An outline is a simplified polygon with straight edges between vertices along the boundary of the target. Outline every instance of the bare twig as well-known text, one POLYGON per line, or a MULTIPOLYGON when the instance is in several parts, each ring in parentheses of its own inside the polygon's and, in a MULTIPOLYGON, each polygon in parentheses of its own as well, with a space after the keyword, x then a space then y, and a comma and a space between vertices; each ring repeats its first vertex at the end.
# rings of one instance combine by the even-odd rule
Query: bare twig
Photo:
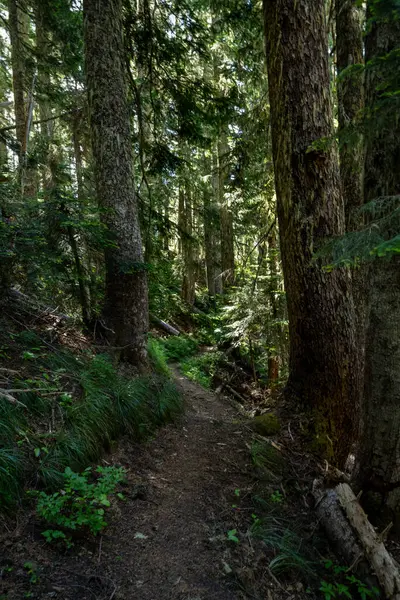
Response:
POLYGON ((23 408, 27 409, 27 406, 21 402, 19 401, 11 395, 5 392, 1 392, 0 390, 0 398, 4 398, 5 399, 9 402, 14 405, 23 407, 23 408))

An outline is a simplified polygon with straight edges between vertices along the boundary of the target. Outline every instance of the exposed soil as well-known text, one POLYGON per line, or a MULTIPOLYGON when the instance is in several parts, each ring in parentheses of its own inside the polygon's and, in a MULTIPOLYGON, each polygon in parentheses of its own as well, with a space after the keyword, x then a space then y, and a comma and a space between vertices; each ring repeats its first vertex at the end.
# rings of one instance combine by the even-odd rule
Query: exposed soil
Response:
POLYGON ((121 444, 119 450, 107 461, 125 466, 129 471, 126 501, 113 508, 109 526, 101 537, 79 541, 71 550, 65 550, 46 544, 40 534, 41 529, 32 516, 21 521, 0 540, 0 597, 14 600, 26 597, 41 599, 54 598, 58 600, 230 600, 248 598, 303 597, 303 586, 295 582, 284 590, 269 570, 265 549, 245 537, 251 523, 253 508, 251 499, 258 484, 249 449, 252 433, 238 413, 228 400, 207 391, 175 373, 186 400, 186 411, 180 423, 163 428, 151 441, 144 445, 121 444), (241 532, 240 544, 227 539, 227 532, 234 528, 241 532), (36 581, 24 566, 25 562, 31 562, 36 581), (240 495, 240 508, 234 506, 240 495))

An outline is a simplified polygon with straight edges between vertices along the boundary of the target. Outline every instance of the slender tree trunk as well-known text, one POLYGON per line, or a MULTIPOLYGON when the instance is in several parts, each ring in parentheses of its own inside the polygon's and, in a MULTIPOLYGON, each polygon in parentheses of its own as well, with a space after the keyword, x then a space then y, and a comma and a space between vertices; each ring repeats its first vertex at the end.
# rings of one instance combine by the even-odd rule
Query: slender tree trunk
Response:
POLYGON ((14 102, 14 109, 16 129, 16 136, 19 150, 18 155, 20 166, 22 166, 22 160, 25 154, 26 148, 25 140, 26 136, 26 121, 25 90, 26 84, 25 55, 23 43, 23 37, 25 30, 25 16, 18 6, 16 0, 8 0, 9 24, 9 30, 11 45, 11 55, 12 75, 14 102))
POLYGON ((183 207, 184 213, 182 237, 182 255, 184 268, 182 286, 182 298, 190 305, 194 304, 195 298, 195 281, 194 260, 193 227, 193 217, 191 195, 188 182, 186 180, 184 189, 182 191, 184 205, 183 207))
MULTIPOLYGON (((268 291, 270 299, 271 308, 273 323, 278 319, 278 304, 276 296, 276 291, 278 283, 278 266, 277 243, 275 226, 268 237, 268 248, 269 274, 270 278, 268 291)), ((279 346, 277 342, 280 337, 280 332, 275 323, 271 329, 275 335, 271 337, 271 341, 274 342, 275 352, 270 353, 268 360, 268 384, 274 386, 276 384, 279 378, 279 356, 276 354, 279 346)))
POLYGON ((357 386, 353 366, 356 353, 354 315, 350 276, 346 270, 336 270, 328 274, 312 258, 327 238, 344 232, 344 208, 340 190, 338 158, 330 139, 333 131, 324 0, 264 0, 265 31, 271 112, 271 124, 281 250, 288 307, 290 338, 290 370, 287 392, 307 403, 314 415, 316 440, 337 465, 344 465, 357 433, 357 386))
MULTIPOLYGON (((400 257, 395 255, 390 258, 375 259, 368 272, 368 322, 365 357, 366 362, 361 443, 356 478, 361 488, 378 492, 383 505, 398 514, 400 507, 400 257)), ((366 61, 367 67, 366 88, 366 106, 367 110, 365 178, 365 202, 376 201, 380 204, 380 216, 391 214, 393 196, 400 195, 400 113, 397 102, 392 102, 391 109, 386 114, 382 94, 386 93, 385 80, 385 67, 400 71, 399 55, 392 61, 378 60, 394 50, 400 51, 400 22, 391 14, 387 20, 374 19, 366 37, 366 61)), ((399 233, 395 222, 392 229, 384 232, 388 240, 399 233)), ((372 17, 377 4, 370 1, 367 16, 372 17)))
MULTIPOLYGON (((90 325, 92 321, 91 296, 89 272, 88 264, 89 260, 88 249, 84 239, 81 238, 78 246, 75 232, 72 227, 69 235, 70 243, 74 258, 78 280, 83 321, 86 325, 90 325), (79 251, 79 245, 81 249, 81 254, 79 251)), ((82 154, 79 137, 78 124, 75 120, 72 124, 72 133, 74 152, 76 177, 77 181, 77 194, 79 207, 83 206, 84 198, 84 188, 83 165, 82 154)))
MULTIPOLYGON (((214 201, 214 197, 215 181, 213 186, 205 185, 203 193, 203 212, 204 234, 204 242, 207 282, 208 294, 213 297, 220 292, 217 283, 219 273, 217 267, 216 228, 217 213, 214 201)), ((206 175, 211 174, 211 178, 213 177, 211 160, 208 158, 204 158, 204 170, 206 175)))
POLYGON ((104 314, 108 333, 113 344, 121 349, 121 357, 142 368, 147 364, 148 301, 147 294, 147 275, 144 263, 137 204, 133 182, 132 145, 123 52, 122 0, 104 0, 100 6, 98 0, 84 0, 84 21, 85 65, 97 194, 104 222, 108 230, 108 243, 105 249, 106 269, 106 281, 104 314))
POLYGON ((234 284, 235 264, 234 249, 233 226, 233 216, 225 192, 225 185, 229 169, 229 147, 226 133, 222 133, 219 139, 218 148, 219 184, 220 225, 221 233, 221 266, 224 285, 227 286, 234 284))
POLYGON ((213 250, 213 265, 215 284, 215 294, 222 294, 223 290, 222 272, 221 265, 221 235, 220 212, 220 176, 218 154, 218 141, 213 145, 212 160, 212 170, 211 177, 213 196, 213 200, 211 210, 212 211, 210 224, 212 228, 211 230, 211 234, 213 250))

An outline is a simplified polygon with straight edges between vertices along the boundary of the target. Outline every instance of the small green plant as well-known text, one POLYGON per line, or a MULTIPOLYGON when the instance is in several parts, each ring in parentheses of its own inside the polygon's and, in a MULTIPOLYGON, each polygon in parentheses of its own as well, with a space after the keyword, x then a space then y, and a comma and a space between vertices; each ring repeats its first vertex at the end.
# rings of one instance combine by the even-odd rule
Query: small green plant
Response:
MULTIPOLYGON (((117 487, 125 478, 125 472, 123 468, 98 466, 95 472, 100 476, 92 483, 88 480, 92 473, 90 467, 80 474, 73 472, 68 466, 64 472, 64 485, 62 490, 51 495, 44 492, 38 493, 37 513, 49 523, 64 529, 74 530, 86 528, 94 535, 103 530, 107 525, 104 517, 106 508, 110 506, 110 497, 114 495, 117 487)), ((48 542, 56 540, 64 540, 70 542, 63 532, 56 529, 49 529, 42 533, 48 542)))
POLYGON ((250 516, 252 516, 252 523, 251 530, 255 530, 259 527, 261 526, 262 522, 260 518, 255 514, 254 513, 250 516))
POLYGON ((284 497, 280 491, 279 490, 275 490, 270 496, 271 503, 272 502, 278 504, 283 502, 284 498, 284 497))
POLYGON ((239 543, 239 539, 236 534, 237 534, 237 530, 236 529, 232 529, 227 532, 227 539, 237 544, 239 543))
POLYGON ((349 575, 346 567, 335 565, 332 560, 327 560, 324 565, 326 570, 330 571, 329 576, 330 581, 323 579, 319 589, 326 600, 331 600, 334 598, 342 597, 343 598, 367 600, 371 598, 378 598, 380 594, 379 590, 374 587, 369 587, 353 575, 349 575))
POLYGON ((29 581, 31 582, 29 583, 35 584, 39 582, 39 577, 35 568, 34 567, 33 563, 29 562, 25 562, 24 564, 24 568, 27 572, 28 576, 30 577, 29 581))
POLYGON ((58 530, 54 530, 50 529, 43 532, 42 533, 43 537, 45 538, 48 543, 50 543, 54 541, 61 541, 65 544, 67 548, 71 548, 73 545, 73 543, 70 536, 66 536, 62 531, 58 530))

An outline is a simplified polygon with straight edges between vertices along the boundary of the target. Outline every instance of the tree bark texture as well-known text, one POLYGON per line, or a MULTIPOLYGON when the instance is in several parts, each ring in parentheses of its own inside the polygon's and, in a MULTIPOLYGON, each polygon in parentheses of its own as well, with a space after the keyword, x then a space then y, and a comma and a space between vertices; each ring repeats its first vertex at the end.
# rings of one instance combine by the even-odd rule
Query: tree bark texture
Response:
MULTIPOLYGON (((360 487, 369 491, 369 500, 379 499, 380 506, 373 503, 374 508, 387 509, 389 518, 394 518, 399 526, 400 496, 400 257, 395 255, 390 258, 376 258, 368 270, 368 324, 365 355, 365 377, 361 442, 356 479, 360 487)), ((394 50, 400 50, 400 22, 393 19, 383 20, 374 20, 366 38, 366 65, 370 65, 366 73, 366 99, 367 117, 371 119, 366 126, 365 195, 365 202, 376 201, 380 203, 381 216, 390 214, 392 197, 400 194, 400 118, 398 103, 393 103, 390 112, 381 114, 379 106, 385 108, 381 95, 385 90, 384 60, 378 60, 394 50)), ((394 237, 398 232, 395 225, 385 232, 387 239, 394 237)), ((372 16, 373 4, 370 2, 368 17, 372 16)), ((399 58, 397 58, 397 69, 400 69, 399 58)))
POLYGON ((324 272, 319 263, 313 260, 314 254, 328 237, 344 233, 344 209, 340 188, 337 152, 330 141, 333 130, 328 63, 328 55, 324 0, 264 0, 264 12, 271 115, 271 125, 281 251, 288 306, 290 343, 290 371, 287 392, 293 394, 307 404, 313 412, 317 439, 337 466, 343 465, 356 436, 358 413, 356 399, 357 382, 353 367, 356 352, 353 304, 350 275, 346 270, 335 270, 330 273, 324 272))
POLYGON ((85 64, 97 195, 108 236, 105 250, 106 270, 106 281, 104 314, 108 332, 114 346, 121 347, 121 357, 141 368, 147 365, 146 338, 148 327, 147 274, 144 262, 137 204, 133 180, 132 145, 123 52, 122 0, 84 0, 84 22, 85 64))
POLYGON ((363 180, 364 146, 361 131, 361 114, 364 106, 363 79, 362 73, 363 57, 362 21, 363 13, 356 0, 336 0, 336 44, 338 77, 337 83, 339 127, 340 151, 340 169, 345 205, 347 231, 356 228, 360 219, 357 211, 363 203, 363 180), (359 65, 359 69, 350 69, 355 65, 359 65))
MULTIPOLYGON (((363 180, 364 174, 364 145, 362 133, 362 119, 364 104, 363 57, 363 21, 365 17, 365 12, 356 0, 336 0, 336 27, 337 85, 339 129, 340 171, 345 205, 346 231, 351 232, 362 226, 363 218, 359 211, 364 202, 363 180)), ((366 314, 365 291, 366 273, 365 264, 352 270, 353 294, 356 310, 356 330, 358 350, 357 356, 358 360, 357 371, 360 383, 359 390, 361 400, 364 363, 366 327, 366 314)))

